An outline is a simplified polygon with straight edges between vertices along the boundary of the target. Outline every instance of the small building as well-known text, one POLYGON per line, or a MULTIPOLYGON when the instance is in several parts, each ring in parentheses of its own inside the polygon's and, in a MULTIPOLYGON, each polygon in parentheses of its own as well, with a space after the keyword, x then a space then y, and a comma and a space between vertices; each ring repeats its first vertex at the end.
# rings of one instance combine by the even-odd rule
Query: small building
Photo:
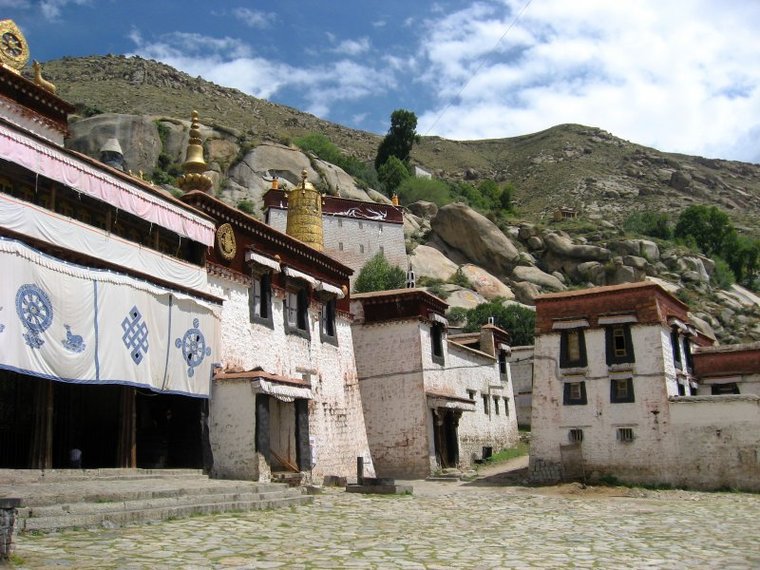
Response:
POLYGON ((352 295, 351 310, 354 315, 353 336, 362 401, 370 448, 377 473, 379 477, 422 478, 446 468, 465 468, 499 450, 514 445, 518 438, 514 399, 507 358, 509 351, 509 334, 491 325, 486 325, 477 333, 448 336, 445 316, 447 303, 420 289, 404 289, 352 295))
POLYGON ((570 220, 578 218, 578 212, 576 208, 564 206, 559 208, 554 212, 553 216, 554 222, 559 222, 565 220, 570 220))
MULTIPOLYGON (((703 372, 718 371, 719 366, 708 366, 709 355, 724 354, 696 347, 712 345, 713 340, 699 333, 689 320, 688 307, 655 283, 643 282, 537 296, 530 476, 536 482, 612 477, 631 483, 662 484, 710 489, 725 487, 760 490, 760 441, 757 436, 760 425, 760 395, 702 395, 694 354, 704 351, 703 372)), ((723 367, 721 374, 729 374, 729 367, 723 367)))
MULTIPOLYGON (((322 213, 325 253, 339 260, 353 270, 352 280, 356 277, 363 266, 378 253, 383 253, 389 263, 405 270, 408 266, 403 228, 403 208, 389 204, 375 203, 323 195, 322 213)), ((264 196, 265 219, 267 224, 282 232, 286 230, 288 214, 288 200, 286 191, 271 188, 264 196)))
POLYGON ((743 394, 751 394, 760 395, 760 342, 745 344, 697 347, 693 356, 695 373, 699 379, 698 395, 743 394))
POLYGON ((222 355, 213 382, 209 419, 210 443, 214 459, 213 473, 216 477, 265 481, 275 478, 293 478, 320 484, 327 475, 347 478, 356 475, 357 456, 363 458, 366 476, 374 475, 362 411, 349 314, 349 267, 322 252, 320 196, 303 175, 302 183, 291 191, 297 193, 287 228, 296 235, 285 234, 199 190, 186 192, 182 200, 213 217, 217 226, 215 247, 207 254, 209 292, 225 300, 222 313, 222 355))
POLYGON ((432 173, 417 165, 412 166, 413 176, 417 178, 432 179, 432 173))

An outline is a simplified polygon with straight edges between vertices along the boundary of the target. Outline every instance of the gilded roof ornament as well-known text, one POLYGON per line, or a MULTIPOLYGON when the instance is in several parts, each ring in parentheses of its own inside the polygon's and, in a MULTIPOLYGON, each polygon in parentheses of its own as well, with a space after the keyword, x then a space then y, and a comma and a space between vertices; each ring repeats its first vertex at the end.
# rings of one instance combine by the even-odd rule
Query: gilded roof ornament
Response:
POLYGON ((213 183, 210 177, 204 174, 207 169, 207 165, 204 159, 202 142, 200 131, 199 114, 195 109, 192 113, 192 117, 189 135, 189 141, 186 156, 186 160, 183 166, 184 174, 177 179, 177 184, 179 188, 186 192, 197 190, 207 192, 211 187, 213 183))
POLYGON ((5 67, 18 74, 22 70, 29 60, 29 49, 25 38, 21 31, 13 20, 8 19, 0 20, 0 62, 5 67))
POLYGON ((37 60, 33 60, 34 81, 36 85, 54 94, 56 93, 56 86, 52 83, 42 77, 42 66, 37 60))
POLYGON ((308 174, 304 168, 301 177, 301 182, 294 188, 288 192, 288 212, 286 233, 319 251, 324 249, 322 210, 322 197, 318 190, 307 180, 308 174))

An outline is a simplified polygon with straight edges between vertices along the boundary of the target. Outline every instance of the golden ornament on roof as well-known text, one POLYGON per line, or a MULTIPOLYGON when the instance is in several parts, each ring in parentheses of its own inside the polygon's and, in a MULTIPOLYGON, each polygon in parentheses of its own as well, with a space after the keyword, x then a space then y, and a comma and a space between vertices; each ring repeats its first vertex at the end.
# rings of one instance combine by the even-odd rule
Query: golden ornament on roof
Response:
POLYGON ((8 19, 0 20, 0 64, 19 74, 29 60, 29 51, 26 39, 14 21, 8 19))
POLYGON ((324 248, 322 213, 322 197, 318 190, 307 180, 307 172, 303 169, 301 182, 294 188, 288 192, 288 204, 286 233, 291 236, 320 251, 324 248))
POLYGON ((177 179, 177 184, 179 188, 186 192, 194 190, 207 191, 211 188, 213 182, 205 173, 207 166, 203 156, 203 150, 202 141, 200 133, 199 114, 194 110, 192 115, 186 159, 183 168, 184 174, 177 179))

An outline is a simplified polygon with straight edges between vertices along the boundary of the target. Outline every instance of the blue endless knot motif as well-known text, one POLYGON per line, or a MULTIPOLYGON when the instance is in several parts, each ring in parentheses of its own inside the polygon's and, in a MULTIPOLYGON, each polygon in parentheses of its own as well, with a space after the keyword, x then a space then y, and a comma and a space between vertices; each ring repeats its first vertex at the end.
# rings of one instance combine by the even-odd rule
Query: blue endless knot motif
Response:
POLYGON ((194 368, 200 365, 205 357, 211 355, 211 348, 206 346, 205 338, 199 328, 199 321, 196 317, 193 321, 193 328, 188 329, 182 338, 175 339, 175 346, 182 350, 183 357, 188 366, 188 377, 194 376, 194 368))
POLYGON ((148 350, 149 346, 148 341, 148 328, 136 306, 134 306, 129 312, 128 316, 123 319, 121 326, 124 332, 122 339, 125 346, 131 353, 131 357, 136 364, 140 364, 148 350))
POLYGON ((70 325, 64 323, 64 327, 66 330, 66 338, 61 341, 63 346, 68 350, 75 353, 80 353, 85 350, 86 346, 81 335, 72 334, 70 325))
POLYGON ((44 345, 44 340, 38 336, 52 324, 53 316, 53 308, 47 293, 35 284, 25 284, 19 287, 16 296, 16 311, 19 319, 28 332, 23 334, 26 344, 31 348, 36 349, 44 345))

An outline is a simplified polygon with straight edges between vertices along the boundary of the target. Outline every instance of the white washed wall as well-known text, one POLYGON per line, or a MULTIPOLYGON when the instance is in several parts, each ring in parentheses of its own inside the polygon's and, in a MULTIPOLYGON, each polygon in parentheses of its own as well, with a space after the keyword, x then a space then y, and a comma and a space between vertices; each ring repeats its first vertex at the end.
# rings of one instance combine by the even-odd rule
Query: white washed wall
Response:
POLYGON ((538 335, 535 346, 531 455, 531 472, 546 462, 559 465, 561 461, 560 445, 569 444, 568 431, 574 428, 583 430, 582 454, 585 472, 593 477, 594 472, 615 474, 633 481, 659 477, 664 469, 660 458, 671 452, 672 440, 668 440, 669 420, 668 393, 675 389, 675 375, 669 375, 666 383, 666 368, 673 372, 669 335, 660 325, 631 326, 636 361, 631 368, 635 398, 633 403, 610 403, 610 380, 612 371, 624 369, 626 365, 608 366, 606 362, 604 329, 587 329, 585 333, 588 367, 582 376, 566 376, 559 367, 560 333, 538 335), (587 405, 563 405, 563 380, 586 381, 587 405), (635 439, 631 442, 617 441, 617 428, 633 428, 635 439))
MULTIPOLYGON (((311 340, 284 333, 283 298, 273 294, 273 329, 249 322, 248 289, 245 285, 215 277, 210 277, 210 292, 225 299, 222 314, 222 330, 223 366, 245 370, 261 367, 267 372, 293 378, 300 378, 309 374, 314 398, 309 403, 309 421, 310 435, 315 443, 314 454, 317 460, 311 474, 317 482, 327 475, 356 476, 356 456, 364 457, 366 475, 374 474, 366 433, 354 357, 351 327, 346 317, 339 314, 336 319, 337 347, 320 341, 319 320, 319 305, 315 303, 309 308, 311 340)), ((215 463, 236 463, 235 459, 228 456, 240 451, 225 448, 220 444, 227 439, 212 431, 211 438, 215 451, 215 463)), ((215 416, 223 417, 233 413, 221 405, 211 407, 215 416)), ((255 407, 252 403, 247 413, 255 427, 255 407)), ((211 417, 211 426, 217 426, 217 417, 211 417)), ((224 390, 224 384, 216 384, 217 391, 224 390)))
POLYGON ((378 477, 425 477, 430 472, 426 415, 426 405, 421 367, 419 320, 413 320, 354 326, 353 334, 362 401, 370 446, 378 477))

